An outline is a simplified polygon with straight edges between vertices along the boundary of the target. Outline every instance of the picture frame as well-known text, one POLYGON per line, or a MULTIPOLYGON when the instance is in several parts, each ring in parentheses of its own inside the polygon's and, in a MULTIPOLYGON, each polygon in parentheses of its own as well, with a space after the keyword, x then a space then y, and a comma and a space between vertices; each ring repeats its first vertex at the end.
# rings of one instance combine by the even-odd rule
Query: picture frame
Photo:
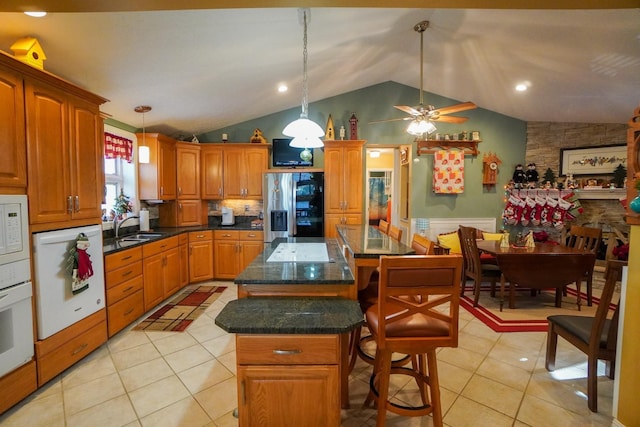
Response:
POLYGON ((566 175, 571 172, 574 175, 604 175, 613 174, 616 167, 620 164, 626 165, 627 161, 627 148, 626 144, 573 148, 560 150, 560 175, 566 175))

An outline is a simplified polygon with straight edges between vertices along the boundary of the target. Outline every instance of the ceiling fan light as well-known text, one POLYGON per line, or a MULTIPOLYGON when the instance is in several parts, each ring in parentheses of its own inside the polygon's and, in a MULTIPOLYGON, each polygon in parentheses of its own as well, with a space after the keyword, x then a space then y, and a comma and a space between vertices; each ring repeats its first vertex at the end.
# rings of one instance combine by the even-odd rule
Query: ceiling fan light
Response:
POLYGON ((417 119, 412 121, 411 121, 407 129, 408 133, 415 136, 419 136, 425 134, 429 134, 435 131, 436 129, 435 125, 430 121, 423 119, 417 119))
POLYGON ((324 136, 324 130, 316 123, 306 118, 302 117, 290 123, 284 128, 283 133, 284 135, 294 137, 314 137, 319 138, 324 136))
POLYGON ((324 143, 319 137, 309 136, 298 136, 293 138, 293 140, 288 144, 292 147, 297 148, 320 148, 324 147, 324 143))

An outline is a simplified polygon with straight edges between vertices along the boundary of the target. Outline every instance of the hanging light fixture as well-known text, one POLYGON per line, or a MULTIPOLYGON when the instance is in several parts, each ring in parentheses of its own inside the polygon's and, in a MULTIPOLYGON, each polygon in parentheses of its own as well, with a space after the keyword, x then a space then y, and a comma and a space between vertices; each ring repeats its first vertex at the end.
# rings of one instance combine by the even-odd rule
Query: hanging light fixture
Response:
POLYGON ((138 147, 138 157, 139 163, 148 164, 150 161, 150 148, 146 144, 145 116, 145 112, 146 113, 152 110, 151 106, 145 105, 135 106, 134 111, 142 114, 142 141, 138 147))
POLYGON ((287 136, 294 137, 289 146, 306 149, 300 155, 310 158, 311 153, 309 148, 319 148, 325 146, 320 138, 324 135, 324 130, 316 123, 308 119, 308 99, 307 54, 307 19, 310 12, 308 8, 298 10, 303 26, 303 85, 302 108, 300 118, 288 124, 283 130, 283 134, 287 136))
MULTIPOLYGON (((408 133, 415 136, 420 136, 426 134, 430 134, 436 130, 435 124, 422 114, 421 113, 412 120, 407 129, 408 133)), ((419 93, 420 101, 420 106, 423 106, 423 83, 424 79, 423 74, 424 58, 424 32, 429 26, 429 21, 422 21, 414 26, 414 31, 419 32, 420 34, 420 95, 419 93)))

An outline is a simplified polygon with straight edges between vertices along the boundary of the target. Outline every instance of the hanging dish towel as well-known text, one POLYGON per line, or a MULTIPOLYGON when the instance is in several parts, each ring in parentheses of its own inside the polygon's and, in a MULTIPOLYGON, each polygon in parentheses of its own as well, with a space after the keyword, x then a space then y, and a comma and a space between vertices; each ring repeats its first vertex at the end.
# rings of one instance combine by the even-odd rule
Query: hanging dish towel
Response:
POLYGON ((434 193, 447 194, 456 194, 464 192, 464 152, 461 150, 440 150, 435 152, 434 157, 433 184, 433 189, 434 193))

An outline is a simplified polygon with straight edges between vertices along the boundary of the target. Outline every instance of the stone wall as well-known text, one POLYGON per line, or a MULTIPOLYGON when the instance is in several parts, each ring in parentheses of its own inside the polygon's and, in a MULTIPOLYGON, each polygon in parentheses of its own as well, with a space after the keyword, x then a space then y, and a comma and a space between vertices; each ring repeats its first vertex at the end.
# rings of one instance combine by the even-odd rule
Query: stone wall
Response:
MULTIPOLYGON (((529 122, 527 126, 526 164, 535 163, 541 179, 547 168, 551 168, 555 176, 562 179, 559 175, 560 167, 560 150, 568 148, 579 148, 583 147, 626 144, 627 124, 557 123, 553 122, 529 122)), ((629 231, 624 219, 624 209, 618 200, 580 200, 585 212, 574 222, 578 224, 592 224, 600 227, 606 231, 612 226, 625 233, 629 231)), ((579 179, 588 179, 595 178, 608 183, 612 175, 603 175, 587 176, 579 175, 579 179)))

